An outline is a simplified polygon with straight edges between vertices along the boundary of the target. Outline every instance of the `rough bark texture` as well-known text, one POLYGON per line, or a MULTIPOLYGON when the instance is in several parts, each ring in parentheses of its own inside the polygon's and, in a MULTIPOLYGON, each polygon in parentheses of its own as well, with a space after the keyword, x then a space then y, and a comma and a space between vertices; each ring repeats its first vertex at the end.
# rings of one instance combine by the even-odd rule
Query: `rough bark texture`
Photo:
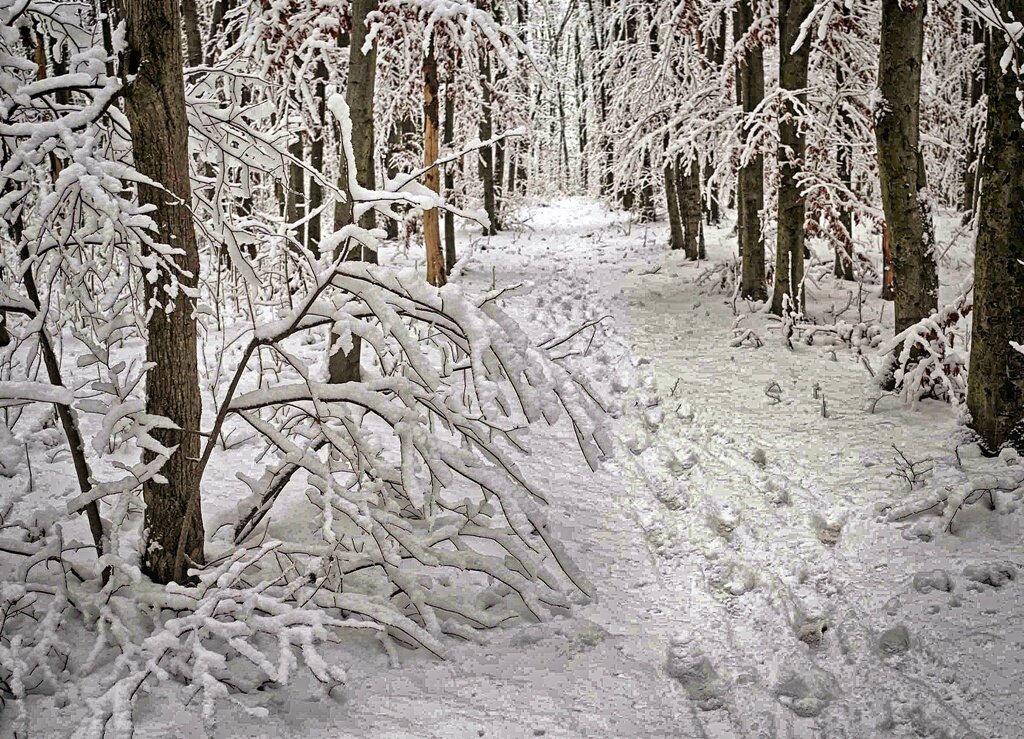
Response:
POLYGON ((806 102, 806 93, 794 92, 806 88, 811 42, 806 38, 797 50, 792 49, 800 36, 800 27, 814 6, 813 0, 779 0, 779 86, 786 93, 779 122, 780 145, 778 149, 779 183, 775 282, 771 310, 779 316, 783 313, 788 295, 791 310, 801 311, 802 307, 805 243, 805 202, 797 181, 797 175, 802 167, 806 149, 806 135, 798 128, 796 116, 798 112, 794 97, 802 107, 806 102))
POLYGON ((702 217, 700 166, 695 156, 686 165, 681 162, 677 164, 678 175, 677 196, 683 229, 684 249, 687 258, 693 260, 704 258, 703 222, 702 217))
MULTIPOLYGON (((854 277, 853 264, 853 215, 850 207, 844 207, 840 214, 840 223, 843 233, 835 248, 834 274, 837 278, 852 281, 854 277)), ((846 133, 845 139, 841 135, 836 154, 837 175, 848 191, 852 192, 853 123, 846 105, 842 103, 839 108, 839 124, 842 131, 846 133)), ((842 90, 846 82, 846 68, 851 62, 847 54, 836 63, 836 79, 837 87, 842 90)), ((845 19, 849 19, 849 8, 845 3, 841 10, 845 19)))
MULTIPOLYGON (((324 61, 318 61, 315 67, 313 86, 313 93, 316 100, 316 128, 311 132, 310 157, 310 166, 314 171, 322 172, 324 168, 324 154, 326 131, 326 87, 328 72, 324 61)), ((309 177, 309 211, 312 215, 307 225, 307 247, 315 257, 319 258, 322 220, 321 214, 315 212, 323 206, 323 187, 315 177, 309 177)))
MULTIPOLYGON (((978 190, 977 185, 980 173, 977 150, 972 145, 965 153, 963 181, 963 199, 961 205, 961 209, 968 218, 973 215, 977 207, 978 190)), ((970 106, 976 106, 984 93, 984 87, 985 75, 984 71, 985 63, 980 63, 979 67, 971 77, 968 90, 970 106)), ((984 29, 980 22, 973 19, 969 10, 962 10, 974 44, 978 46, 983 44, 985 39, 984 29)), ((977 136, 977 129, 972 125, 969 131, 968 141, 973 143, 977 136)))
MULTIPOLYGON (((1024 346, 1024 167, 1024 137, 1017 94, 1024 86, 1024 79, 1001 69, 1000 61, 1007 49, 1005 34, 992 32, 987 56, 988 104, 985 147, 981 163, 981 192, 975 262, 973 330, 968 387, 968 406, 972 416, 972 425, 988 449, 993 451, 1008 442, 1024 453, 1024 355, 1010 345, 1011 341, 1024 346)), ((1002 17, 1024 19, 1024 0, 995 0, 1002 17)), ((1016 65, 1024 65, 1024 54, 1017 48, 1016 65)))
POLYGON ((664 174, 666 202, 666 209, 670 226, 670 248, 674 250, 684 249, 684 239, 682 223, 679 210, 674 169, 671 165, 665 165, 664 174))
MULTIPOLYGON (((443 143, 450 148, 454 142, 455 91, 453 85, 450 81, 446 84, 445 97, 445 106, 443 136, 443 143)), ((444 227, 445 258, 447 271, 450 273, 457 259, 455 239, 455 214, 448 210, 445 215, 444 227)), ((445 166, 444 179, 444 190, 446 197, 450 200, 454 194, 455 180, 453 163, 445 166)))
MULTIPOLYGON (((169 192, 143 184, 138 185, 140 203, 155 206, 149 214, 159 229, 155 237, 182 252, 172 257, 180 273, 172 276, 183 286, 193 288, 197 283, 199 257, 190 209, 189 161, 178 0, 128 0, 126 7, 128 58, 128 72, 137 75, 126 92, 126 114, 131 126, 135 166, 141 174, 163 185, 169 192)), ((160 472, 167 482, 148 481, 144 486, 146 545, 142 563, 144 571, 158 583, 185 581, 190 564, 204 564, 204 532, 200 502, 199 470, 201 398, 198 379, 197 342, 194 302, 178 290, 171 313, 158 307, 148 321, 147 361, 154 364, 147 374, 147 413, 167 417, 181 429, 152 431, 159 442, 175 450, 160 472)), ((165 302, 172 275, 161 269, 155 282, 144 281, 147 302, 154 299, 165 302)), ((143 456, 148 462, 154 455, 147 451, 143 456)))
POLYGON ((203 46, 199 26, 196 0, 181 0, 180 7, 186 40, 188 67, 200 66, 203 61, 203 46))
MULTIPOLYGON (((478 173, 483 186, 484 208, 489 220, 489 224, 485 232, 488 235, 496 235, 500 227, 495 190, 496 184, 494 147, 486 146, 480 150, 478 160, 478 173)), ((480 141, 488 141, 493 137, 492 80, 490 60, 486 50, 480 50, 479 69, 482 92, 482 106, 478 130, 480 141)))
MULTIPOLYGON (((765 257, 760 215, 763 206, 764 196, 763 156, 759 154, 740 168, 737 189, 738 228, 741 260, 741 296, 753 300, 766 300, 765 257)), ((763 50, 759 45, 746 49, 744 61, 738 72, 740 100, 744 113, 752 113, 764 99, 764 73, 763 50)), ((747 33, 753 22, 753 16, 750 0, 742 0, 735 19, 742 36, 747 33)), ((744 138, 748 135, 744 129, 744 138)))
MULTIPOLYGON (((377 46, 375 40, 365 54, 361 51, 366 41, 367 31, 365 19, 378 8, 378 0, 352 0, 353 27, 351 32, 350 57, 347 97, 353 129, 352 141, 357 173, 357 181, 363 188, 376 189, 374 108, 377 46)), ((359 217, 359 225, 368 229, 376 227, 375 213, 371 208, 359 217)), ((366 250, 362 257, 363 261, 377 263, 377 253, 366 250)))
POLYGON ((882 203, 892 243, 894 286, 895 328, 897 333, 927 317, 937 308, 938 279, 934 250, 934 234, 930 209, 925 197, 926 182, 923 159, 919 148, 919 112, 925 8, 925 0, 919 0, 915 5, 897 0, 883 0, 878 81, 881 97, 875 121, 882 203))
MULTIPOLYGON (((286 195, 286 217, 289 223, 295 223, 301 220, 305 215, 305 172, 301 164, 304 160, 304 149, 301 130, 295 132, 295 136, 289 144, 288 151, 293 160, 289 165, 288 187, 286 195)), ((297 227, 295 237, 300 244, 305 244, 306 228, 304 223, 297 227)))
MULTIPOLYGON (((437 65, 432 45, 424 59, 423 68, 424 113, 424 167, 428 169, 423 179, 425 186, 436 193, 440 191, 440 169, 435 165, 439 150, 439 106, 438 95, 439 89, 437 65)), ((423 227, 428 284, 439 287, 447 283, 447 271, 445 267, 445 256, 441 244, 439 224, 439 213, 437 208, 431 208, 423 213, 423 227)))

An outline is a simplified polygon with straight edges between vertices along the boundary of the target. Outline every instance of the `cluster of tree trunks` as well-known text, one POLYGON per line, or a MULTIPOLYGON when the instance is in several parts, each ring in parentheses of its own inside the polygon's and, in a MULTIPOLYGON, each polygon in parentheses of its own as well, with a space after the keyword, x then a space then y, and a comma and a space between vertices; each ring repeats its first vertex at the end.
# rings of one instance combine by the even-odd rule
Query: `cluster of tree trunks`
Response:
POLYGON ((683 157, 676 157, 675 162, 664 167, 666 206, 670 224, 671 248, 684 250, 687 259, 696 260, 705 258, 705 246, 703 228, 702 184, 700 163, 695 156, 686 161, 683 157))

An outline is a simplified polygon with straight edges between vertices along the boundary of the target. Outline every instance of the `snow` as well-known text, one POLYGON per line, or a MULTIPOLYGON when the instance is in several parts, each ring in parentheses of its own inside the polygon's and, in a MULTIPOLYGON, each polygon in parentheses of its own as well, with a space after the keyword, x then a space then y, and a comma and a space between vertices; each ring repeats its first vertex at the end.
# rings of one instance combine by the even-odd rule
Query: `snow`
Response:
MULTIPOLYGON (((459 284, 466 298, 521 283, 530 289, 505 291, 496 302, 528 330, 531 343, 554 343, 589 321, 594 326, 558 348, 580 350, 571 361, 587 369, 597 389, 611 399, 608 431, 616 439, 614 457, 592 472, 580 455, 572 425, 564 421, 534 437, 521 469, 551 500, 546 532, 560 541, 597 593, 541 623, 518 621, 470 643, 447 639, 443 661, 424 651, 398 650, 396 667, 369 629, 344 635, 344 643, 321 652, 346 670, 345 686, 326 696, 309 675, 283 688, 272 685, 221 704, 213 736, 448 737, 717 737, 1022 736, 1024 728, 1018 697, 1024 653, 1024 596, 1021 591, 1024 525, 1014 484, 1024 473, 1013 453, 989 461, 965 444, 954 407, 924 400, 915 409, 883 398, 863 361, 880 365, 875 348, 784 342, 777 323, 740 302, 744 328, 761 339, 732 346, 737 321, 731 291, 718 292, 699 278, 712 263, 693 264, 667 249, 666 224, 641 225, 588 199, 568 198, 520 212, 521 227, 490 238, 461 231, 459 248, 474 255, 462 265, 459 284), (1007 490, 991 494, 994 508, 955 503, 980 496, 979 485, 1007 490), (919 473, 899 475, 898 449, 919 473), (902 518, 936 499, 936 509, 902 518)), ((182 707, 194 691, 165 680, 139 700, 136 737, 203 735, 202 713, 182 707)), ((235 472, 253 470, 254 447, 242 445, 226 453, 209 481, 204 513, 208 522, 222 518, 239 503, 235 472)), ((32 735, 66 735, 82 709, 53 697, 28 698, 32 735)), ((808 313, 833 325, 851 287, 827 277, 808 287, 808 313)), ((734 241, 728 224, 706 230, 709 260, 728 261, 734 241)), ((36 477, 63 490, 71 466, 36 454, 36 477)), ((892 334, 892 314, 866 285, 863 318, 892 334)), ((305 525, 302 495, 281 502, 296 519, 276 522, 283 529, 305 525)), ((381 260, 408 267, 409 256, 384 243, 381 260)), ((24 488, 24 476, 0 479, 0 499, 24 488)), ((284 384, 255 400, 292 398, 284 384)), ((945 267, 942 285, 959 285, 953 267, 945 267)), ((0 711, 0 736, 15 716, 0 711)), ((335 392, 315 384, 302 392, 335 392)))

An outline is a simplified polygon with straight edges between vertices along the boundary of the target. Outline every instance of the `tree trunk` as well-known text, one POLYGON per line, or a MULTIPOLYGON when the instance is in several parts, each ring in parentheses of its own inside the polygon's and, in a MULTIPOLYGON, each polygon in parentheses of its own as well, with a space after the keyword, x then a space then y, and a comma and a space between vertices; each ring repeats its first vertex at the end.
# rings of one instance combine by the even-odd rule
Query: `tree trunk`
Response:
MULTIPOLYGON (((326 133, 326 86, 328 78, 328 72, 324 61, 318 61, 315 67, 313 83, 313 95, 316 102, 316 127, 311 132, 310 155, 310 166, 313 171, 321 173, 324 169, 324 152, 326 133)), ((321 255, 319 246, 321 238, 322 214, 317 212, 323 206, 323 188, 316 176, 309 179, 309 213, 312 214, 307 224, 307 247, 316 259, 321 255)))
POLYGON ((180 0, 180 7, 186 39, 187 55, 187 63, 189 67, 196 67, 201 65, 203 61, 203 46, 199 26, 198 13, 195 0, 180 0))
POLYGON ((684 249, 684 239, 682 222, 680 216, 674 169, 671 165, 666 164, 664 172, 666 203, 666 209, 670 226, 670 248, 675 250, 684 249))
MULTIPOLYGON (((288 151, 293 160, 289 164, 288 187, 286 197, 286 218, 289 223, 295 224, 304 218, 306 212, 305 203, 305 171, 302 165, 304 157, 303 134, 300 126, 288 146, 288 151)), ((304 222, 296 226, 295 238, 298 243, 304 245, 306 241, 306 226, 304 222)))
MULTIPOLYGON (((1024 354, 1014 349, 1010 342, 1024 347, 1024 168, 1024 134, 1021 123, 1019 91, 1024 88, 1024 75, 1012 72, 1014 65, 1024 70, 1024 55, 1018 46, 1009 52, 1005 32, 994 29, 990 32, 987 56, 988 104, 985 147, 980 166, 982 187, 976 240, 973 333, 968 380, 968 405, 972 418, 972 427, 980 436, 985 447, 994 453, 1005 442, 1024 453, 1024 354), (1008 70, 1004 70, 1001 61, 1009 53, 1015 57, 1008 70)), ((1008 26, 1011 18, 1024 20, 1024 0, 994 0, 1002 18, 1008 26)))
MULTIPOLYGON (((758 154, 740 168, 737 195, 738 227, 741 261, 741 296, 753 300, 766 300, 765 256, 760 213, 764 206, 763 156, 758 154)), ((741 104, 745 115, 751 114, 764 99, 764 74, 763 49, 759 46, 753 46, 745 51, 745 58, 738 72, 741 104)), ((753 23, 753 16, 750 0, 742 0, 734 17, 741 30, 741 36, 746 35, 753 23)), ((749 131, 744 124, 744 142, 749 138, 749 131)))
MULTIPOLYGON (((185 104, 178 0, 127 0, 126 8, 129 73, 136 75, 126 93, 126 114, 132 130, 134 161, 138 172, 167 189, 141 183, 137 185, 140 203, 153 207, 149 214, 158 229, 153 237, 181 251, 171 258, 175 267, 158 270, 155 281, 143 280, 146 301, 168 301, 167 289, 173 290, 174 307, 170 313, 162 309, 153 310, 147 324, 146 360, 153 363, 146 378, 146 412, 172 420, 179 430, 161 429, 151 432, 156 441, 174 450, 161 470, 163 481, 149 480, 144 484, 146 541, 142 569, 158 583, 185 582, 189 566, 204 564, 204 531, 200 500, 199 435, 202 406, 198 377, 197 336, 194 301, 185 295, 182 288, 195 289, 198 283, 199 257, 190 208, 188 133, 185 104)), ((146 450, 144 460, 151 461, 156 454, 146 450)))
POLYGON ((892 301, 894 298, 894 278, 892 244, 889 229, 887 225, 883 225, 881 237, 882 263, 882 287, 880 293, 881 300, 892 301))
MULTIPOLYGON (((352 122, 352 144, 357 171, 356 180, 360 186, 369 190, 376 190, 374 110, 377 50, 376 39, 364 55, 363 49, 368 31, 366 24, 367 17, 378 9, 378 0, 352 0, 352 22, 348 87, 346 96, 352 122)), ((359 225, 367 230, 376 227, 375 211, 369 209, 359 217, 359 225)), ((377 253, 362 249, 362 261, 377 263, 377 253)))
POLYGON ((919 147, 919 112, 925 8, 925 0, 919 0, 912 10, 898 0, 883 0, 880 56, 878 78, 881 100, 877 107, 875 124, 882 202, 892 243, 894 280, 895 329, 897 333, 927 317, 937 308, 938 282, 930 206, 925 197, 926 181, 923 159, 919 147))
POLYGON ((676 168, 679 174, 679 183, 677 187, 677 196, 680 214, 683 227, 684 249, 687 258, 691 260, 703 259, 703 221, 702 216, 700 166, 696 156, 692 156, 688 164, 684 164, 680 161, 676 168))
MULTIPOLYGON (((500 227, 496 207, 495 184, 495 162, 493 146, 488 145, 481 148, 478 158, 478 173, 483 186, 484 206, 489 222, 485 235, 496 235, 500 227)), ((480 140, 486 142, 493 137, 491 73, 490 59, 486 50, 482 49, 479 53, 479 69, 482 91, 482 107, 478 130, 480 140)))
POLYGON ((805 249, 805 202, 796 178, 803 165, 806 148, 805 134, 798 127, 796 118, 798 111, 794 99, 802 106, 806 104, 806 92, 797 92, 806 87, 811 40, 806 38, 797 50, 793 49, 799 36, 801 26, 808 16, 814 4, 813 0, 779 0, 779 85, 785 96, 779 123, 780 144, 778 149, 779 187, 775 282, 771 310, 778 315, 784 314, 787 295, 790 310, 801 311, 803 307, 803 284, 805 249))
MULTIPOLYGON (((443 136, 443 143, 450 148, 454 142, 455 89, 452 82, 447 82, 445 92, 445 106, 443 136)), ((455 237, 455 214, 449 210, 445 213, 444 226, 445 256, 446 269, 449 274, 454 266, 457 259, 455 237)), ((454 194, 455 181, 454 172, 454 164, 449 164, 445 166, 444 181, 444 190, 446 198, 451 202, 454 194)))
MULTIPOLYGON (((427 170, 425 176, 425 186, 437 194, 440 190, 440 176, 439 169, 436 165, 439 149, 439 105, 438 96, 439 88, 437 64, 432 43, 423 62, 424 119, 424 166, 427 170)), ((437 208, 432 208, 425 211, 422 218, 426 256, 427 282, 437 288, 447 284, 447 274, 439 227, 439 213, 437 208)))
MULTIPOLYGON (((969 219, 975 212, 977 207, 978 191, 977 184, 979 179, 980 169, 978 159, 978 149, 975 144, 980 133, 973 124, 968 130, 968 146, 965 157, 963 180, 963 198, 961 209, 969 219)), ((969 102, 972 109, 979 103, 984 92, 985 76, 985 64, 983 60, 971 76, 969 88, 969 102)), ((965 8, 960 9, 970 26, 969 30, 975 47, 985 45, 985 30, 980 21, 973 19, 973 14, 965 8)))
MULTIPOLYGON (((848 192, 852 192, 853 124, 846 103, 841 100, 839 107, 839 123, 841 134, 836 154, 837 174, 840 181, 846 188, 848 192)), ((854 280, 853 263, 854 246, 853 237, 853 215, 850 207, 843 207, 840 216, 841 233, 835 247, 834 274, 837 278, 850 281, 854 280)), ((850 63, 849 56, 845 54, 836 64, 836 81, 838 89, 842 91, 846 81, 846 66, 850 63)), ((844 4, 841 11, 847 21, 850 14, 848 6, 844 4)))

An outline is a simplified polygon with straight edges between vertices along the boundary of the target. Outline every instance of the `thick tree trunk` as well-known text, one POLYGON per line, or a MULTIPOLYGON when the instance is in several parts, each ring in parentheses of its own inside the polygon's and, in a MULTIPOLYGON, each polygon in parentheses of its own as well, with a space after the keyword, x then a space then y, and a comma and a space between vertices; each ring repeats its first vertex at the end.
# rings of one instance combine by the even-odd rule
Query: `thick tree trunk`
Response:
POLYGON ((676 188, 676 176, 672 165, 665 165, 664 170, 664 186, 666 198, 666 209, 670 226, 670 248, 674 250, 684 249, 684 238, 676 188))
MULTIPOLYGON (((294 137, 289 144, 288 149, 289 154, 292 158, 288 170, 289 175, 285 209, 287 222, 294 224, 299 222, 306 215, 305 198, 305 171, 302 165, 304 158, 303 134, 300 129, 294 132, 294 137)), ((306 226, 304 222, 296 226, 295 238, 298 243, 304 245, 306 241, 306 226)))
MULTIPOLYGON (((496 235, 500 227, 496 205, 495 184, 495 159, 493 146, 487 145, 480 150, 478 160, 478 173, 483 186, 484 208, 489 220, 485 235, 496 235)), ((482 92, 482 107, 478 130, 480 141, 488 141, 493 137, 491 71, 490 59, 486 50, 480 50, 479 55, 479 69, 482 92)))
MULTIPOLYGON (((764 195, 763 156, 758 154, 740 168, 737 190, 738 229, 741 260, 741 296, 753 300, 766 300, 765 255, 760 213, 764 206, 764 195)), ((740 99, 744 113, 751 114, 764 99, 764 73, 763 50, 759 45, 746 49, 744 61, 738 72, 740 99)), ((742 0, 734 17, 740 30, 740 36, 746 35, 753 23, 753 16, 750 0, 742 0)), ((744 141, 749 137, 749 130, 744 126, 744 141)))
MULTIPOLYGON (((1024 453, 1024 354, 1014 349, 1010 341, 1024 347, 1024 177, 1024 133, 1021 122, 1019 94, 1024 88, 1024 76, 1012 72, 1014 64, 1024 70, 1024 55, 1019 46, 1012 52, 1008 51, 1005 33, 994 29, 990 34, 987 57, 988 101, 985 147, 980 166, 982 187, 976 240, 973 333, 968 381, 968 405, 972 418, 972 426, 988 449, 993 452, 1007 442, 1024 453), (1001 60, 1011 53, 1016 57, 1008 70, 1004 70, 1001 60)), ((1007 25, 1010 18, 1024 19, 1024 0, 996 0, 995 4, 1007 25)))
POLYGON ((925 196, 926 184, 924 164, 919 145, 919 112, 925 8, 925 0, 918 0, 915 6, 896 0, 883 0, 880 56, 878 78, 881 100, 877 107, 875 124, 882 202, 892 243, 894 282, 895 329, 897 333, 927 317, 937 308, 938 282, 931 211, 925 196))
POLYGON ((789 310, 803 310, 803 284, 805 249, 805 202, 796 178, 804 164, 806 137, 797 125, 798 106, 794 99, 803 107, 806 103, 806 92, 795 92, 806 88, 811 39, 805 39, 798 49, 793 49, 800 35, 800 29, 814 5, 814 0, 779 0, 779 85, 785 96, 779 123, 780 144, 778 150, 779 183, 775 282, 771 310, 779 316, 784 312, 788 296, 789 310))
MULTIPOLYGON (((454 142, 455 90, 452 82, 448 82, 445 87, 445 106, 443 136, 443 143, 450 148, 454 142)), ((447 272, 450 273, 454 266, 457 259, 455 237, 455 214, 449 210, 445 213, 444 225, 445 259, 447 272)), ((450 203, 454 194, 455 181, 454 172, 454 164, 449 164, 445 166, 444 181, 444 191, 446 197, 450 203)))
MULTIPOLYGON (((437 62, 431 45, 423 63, 424 118, 424 167, 428 169, 424 177, 426 187, 436 193, 440 192, 440 173, 436 163, 439 151, 439 88, 437 62)), ((447 283, 447 271, 445 267, 445 256, 442 248, 439 225, 439 213, 437 208, 430 208, 423 213, 423 228, 426 257, 427 282, 437 288, 447 283)))
MULTIPOLYGON (((151 433, 161 443, 174 450, 160 471, 164 482, 150 480, 144 484, 146 545, 144 549, 143 570, 158 583, 186 581, 188 566, 204 564, 204 531, 200 501, 200 421, 202 406, 198 377, 197 338, 194 302, 181 288, 195 289, 198 281, 199 257, 190 208, 188 133, 185 104, 178 0, 126 0, 128 73, 136 75, 126 93, 126 114, 132 130, 134 163, 140 173, 167 189, 139 183, 139 202, 153 207, 149 215, 157 226, 155 238, 181 251, 172 258, 175 269, 159 269, 156 281, 143 280, 147 300, 168 301, 167 289, 174 290, 173 311, 153 310, 147 326, 146 360, 154 364, 147 373, 146 413, 170 419, 179 430, 157 429, 151 433)), ((154 459, 154 452, 145 451, 144 460, 154 459)))

